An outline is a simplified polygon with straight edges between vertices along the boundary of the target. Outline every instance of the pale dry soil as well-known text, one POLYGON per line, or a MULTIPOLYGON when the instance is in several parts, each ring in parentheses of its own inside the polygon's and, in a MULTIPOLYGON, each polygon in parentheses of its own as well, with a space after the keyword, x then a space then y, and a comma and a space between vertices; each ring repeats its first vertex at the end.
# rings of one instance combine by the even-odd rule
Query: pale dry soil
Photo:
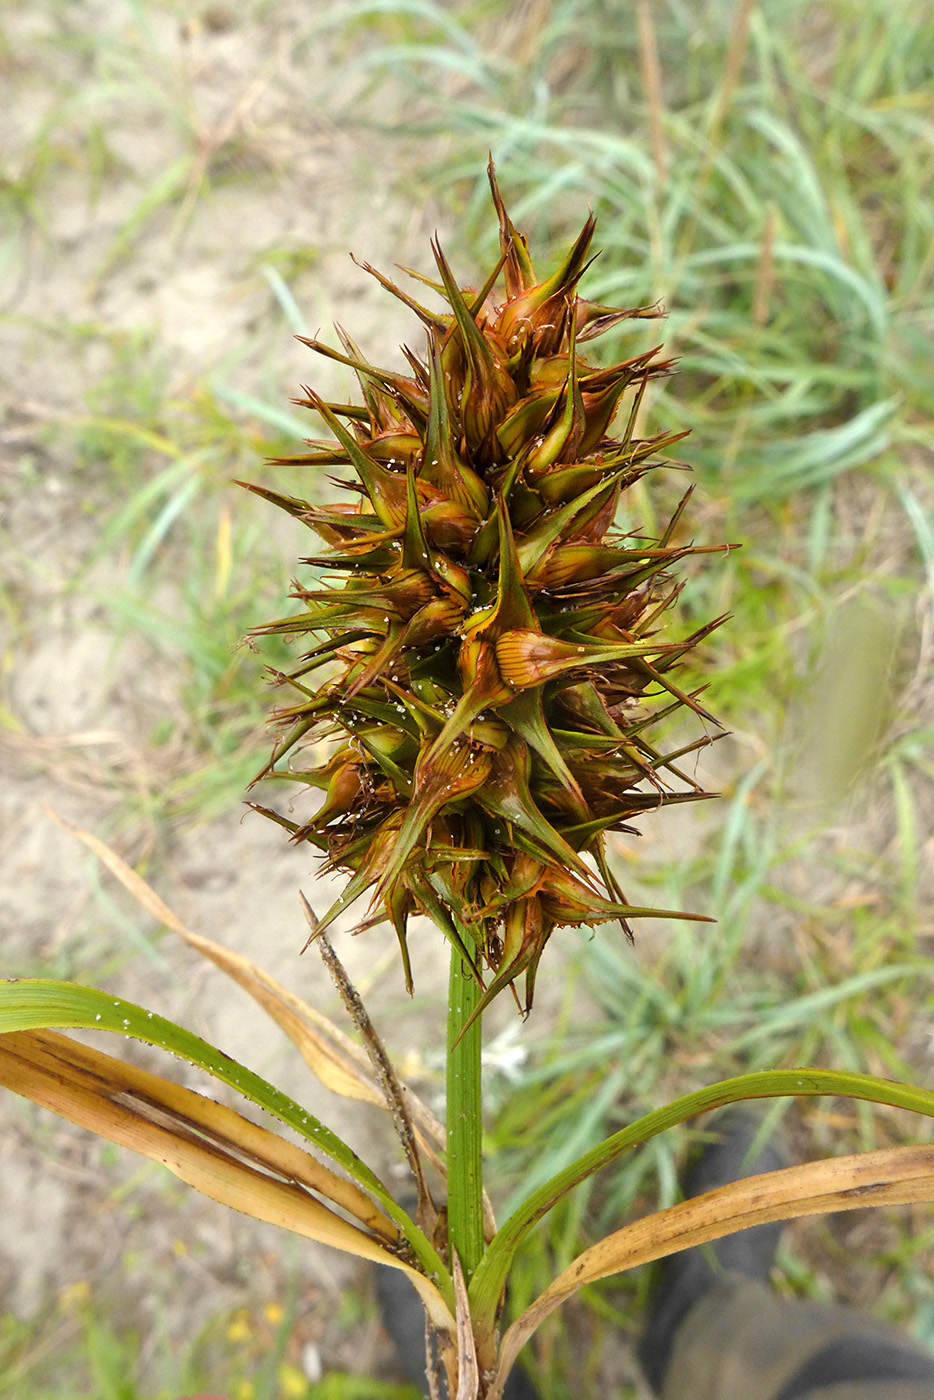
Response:
MULTIPOLYGON (((77 462, 68 423, 84 414, 117 344, 154 341, 168 373, 170 397, 182 403, 221 367, 228 383, 283 407, 309 377, 322 392, 347 393, 347 383, 296 345, 260 266, 283 249, 306 256, 290 285, 313 333, 338 317, 379 362, 413 329, 401 312, 347 257, 347 248, 380 267, 423 261, 438 212, 404 202, 396 147, 352 124, 353 91, 327 81, 340 55, 308 29, 323 11, 286 3, 262 23, 213 6, 190 24, 160 13, 141 34, 121 6, 101 1, 83 15, 111 43, 113 94, 99 96, 101 56, 57 9, 6 12, 11 49, 4 61, 15 96, 5 137, 11 169, 27 174, 41 135, 55 157, 17 223, 2 326, 3 419, 0 423, 4 615, 0 884, 5 974, 84 977, 185 1024, 297 1096, 382 1169, 393 1172, 393 1143, 384 1119, 329 1096, 287 1052, 281 1034, 241 993, 136 910, 46 809, 112 841, 125 859, 143 861, 160 894, 189 927, 243 952, 319 1007, 336 1012, 337 1000, 313 954, 297 958, 304 936, 298 887, 324 906, 310 856, 289 847, 278 830, 236 803, 210 820, 168 827, 153 817, 153 796, 185 760, 184 744, 159 748, 151 738, 166 715, 179 715, 182 663, 140 636, 114 637, 113 615, 100 601, 126 584, 127 549, 96 553, 102 525, 117 506, 108 461, 77 462), (93 97, 105 126, 108 156, 93 180, 81 103, 93 97), (140 214, 140 201, 174 161, 190 159, 172 199, 140 214)), ((288 1274, 299 1276, 297 1337, 319 1345, 324 1365, 387 1377, 399 1374, 371 1306, 351 1332, 336 1317, 347 1289, 369 1290, 365 1272, 333 1251, 300 1245, 198 1197, 161 1172, 6 1094, 0 1100, 0 1287, 3 1307, 23 1319, 42 1315, 68 1287, 84 1280, 116 1319, 141 1328, 145 1356, 167 1339, 182 1348, 207 1319, 227 1309, 282 1296, 288 1274)), ((446 957, 438 934, 420 928, 413 934, 417 997, 404 998, 392 936, 384 930, 335 941, 397 1061, 429 1100, 439 1092, 446 957)), ((541 980, 530 1044, 562 997, 561 977, 541 980)), ((272 521, 285 575, 300 547, 298 528, 272 521)), ((168 613, 178 606, 182 581, 160 569, 155 600, 168 613)), ((696 839, 680 816, 661 837, 675 851, 696 839)), ((606 1361, 616 1383, 634 1376, 630 1360, 613 1349, 606 1361)), ((719 761, 735 771, 751 747, 742 737, 719 761)), ((494 1017, 493 1036, 514 1023, 506 998, 494 1017)), ((144 451, 138 466, 141 482, 165 463, 144 451)), ((234 512, 272 512, 247 498, 232 501, 234 512)), ((645 934, 640 955, 652 959, 655 937, 645 934)), ((184 1065, 167 1068, 198 1088, 184 1065)), ((256 734, 257 766, 266 741, 256 734)), ((269 605, 257 596, 257 621, 269 605)))

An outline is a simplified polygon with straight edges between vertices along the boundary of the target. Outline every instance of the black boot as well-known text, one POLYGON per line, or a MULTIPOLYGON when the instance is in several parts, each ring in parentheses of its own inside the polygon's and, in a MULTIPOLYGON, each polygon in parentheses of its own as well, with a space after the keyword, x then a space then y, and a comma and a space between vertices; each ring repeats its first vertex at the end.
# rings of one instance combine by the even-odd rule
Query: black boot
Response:
MULTIPOLYGON (((690 1309, 725 1272, 738 1273, 755 1280, 768 1282, 783 1227, 782 1221, 751 1227, 701 1247, 691 1248, 660 1261, 644 1330, 636 1351, 646 1377, 656 1394, 660 1394, 679 1326, 690 1309)), ((683 1180, 684 1197, 690 1198, 740 1179, 788 1166, 787 1158, 780 1148, 769 1142, 751 1161, 748 1152, 761 1124, 759 1118, 747 1109, 727 1109, 709 1126, 714 1139, 704 1146, 683 1180)))

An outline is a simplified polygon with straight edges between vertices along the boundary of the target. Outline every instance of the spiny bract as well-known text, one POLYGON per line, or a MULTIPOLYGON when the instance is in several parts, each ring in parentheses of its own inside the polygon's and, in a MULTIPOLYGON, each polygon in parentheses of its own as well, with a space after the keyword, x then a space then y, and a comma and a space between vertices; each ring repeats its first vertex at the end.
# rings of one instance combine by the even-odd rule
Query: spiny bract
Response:
POLYGON ((489 173, 500 233, 501 258, 481 290, 460 289, 437 242, 432 247, 441 282, 424 279, 450 308, 439 314, 420 304, 376 271, 373 275, 419 317, 428 334, 424 357, 404 349, 412 377, 375 368, 341 329, 342 354, 310 339, 309 347, 354 369, 364 405, 327 404, 309 389, 299 403, 318 412, 335 439, 281 463, 350 468, 356 479, 338 481, 357 499, 328 505, 249 487, 313 528, 330 549, 302 562, 335 577, 332 587, 293 586, 306 611, 254 630, 307 639, 298 667, 274 678, 294 691, 295 702, 273 714, 285 732, 261 773, 324 790, 324 805, 302 825, 260 809, 327 854, 327 868, 351 872, 345 892, 319 923, 323 929, 358 896, 371 894, 366 927, 388 918, 398 934, 407 987, 412 985, 405 930, 413 912, 433 919, 487 988, 482 1005, 524 971, 527 1010, 541 953, 554 927, 620 920, 660 912, 630 906, 605 856, 605 836, 649 809, 706 795, 676 762, 707 739, 666 754, 647 737, 657 722, 683 706, 711 717, 671 679, 678 662, 720 619, 680 641, 659 640, 658 625, 681 589, 670 578, 670 565, 699 549, 673 540, 689 491, 658 540, 613 528, 621 495, 661 462, 657 454, 683 434, 633 437, 639 403, 650 380, 670 371, 657 348, 602 370, 587 363, 579 348, 629 318, 657 316, 655 307, 616 311, 576 295, 595 228, 592 215, 555 273, 541 282, 504 207, 491 164, 489 173), (328 761, 308 768, 308 752, 332 739, 328 761), (618 407, 629 396, 620 437, 608 435, 618 407), (506 297, 493 292, 501 273, 506 297))

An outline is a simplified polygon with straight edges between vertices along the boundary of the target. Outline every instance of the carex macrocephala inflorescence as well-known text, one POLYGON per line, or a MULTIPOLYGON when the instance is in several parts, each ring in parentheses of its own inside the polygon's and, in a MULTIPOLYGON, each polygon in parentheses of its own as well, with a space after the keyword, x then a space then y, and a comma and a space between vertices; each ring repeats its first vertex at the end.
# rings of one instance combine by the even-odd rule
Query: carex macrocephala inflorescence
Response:
POLYGON ((388 919, 398 935, 407 987, 412 985, 406 923, 416 913, 426 914, 456 947, 487 990, 481 1006, 525 972, 525 1009, 531 1005, 537 966, 553 928, 618 920, 629 936, 631 918, 664 912, 631 906, 606 855, 607 832, 630 832, 642 812, 707 795, 679 763, 709 735, 669 753, 657 745, 655 725, 681 708, 717 723, 675 679, 680 661, 722 618, 673 641, 662 628, 681 590, 671 567, 702 549, 679 538, 688 489, 658 539, 615 526, 622 497, 652 469, 682 465, 659 457, 682 433, 635 437, 639 408, 648 383, 672 369, 656 348, 600 369, 582 353, 594 338, 630 319, 658 316, 657 306, 622 310, 584 300, 576 288, 591 259, 592 215, 553 275, 541 281, 502 201, 491 162, 490 181, 499 224, 500 258, 480 289, 460 288, 437 241, 431 245, 439 279, 424 278, 445 309, 434 311, 364 264, 422 323, 428 344, 421 355, 404 348, 410 375, 379 369, 340 328, 342 353, 309 339, 311 349, 353 368, 364 398, 361 405, 327 403, 308 388, 298 403, 319 413, 333 437, 300 456, 275 460, 316 470, 349 469, 350 500, 326 504, 249 487, 313 529, 328 548, 303 561, 334 581, 327 587, 293 586, 304 611, 255 629, 298 639, 303 652, 291 673, 273 675, 292 697, 273 717, 282 734, 258 779, 277 776, 324 791, 323 805, 302 824, 259 808, 326 855, 326 869, 350 873, 343 895, 319 920, 324 929, 358 896, 370 897, 362 928, 388 919))

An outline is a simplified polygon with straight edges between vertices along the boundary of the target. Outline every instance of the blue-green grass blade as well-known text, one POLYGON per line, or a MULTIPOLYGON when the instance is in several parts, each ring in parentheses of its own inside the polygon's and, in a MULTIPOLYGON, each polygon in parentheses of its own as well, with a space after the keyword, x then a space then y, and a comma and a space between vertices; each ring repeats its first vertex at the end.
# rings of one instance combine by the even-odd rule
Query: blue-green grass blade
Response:
POLYGON ((288 323, 295 334, 308 334, 307 321, 286 281, 274 266, 268 264, 262 267, 262 272, 274 296, 288 323))
POLYGON ((211 385, 212 392, 220 399, 263 422, 268 423, 289 438, 304 442, 308 436, 308 425, 296 416, 249 394, 214 380, 211 385))

